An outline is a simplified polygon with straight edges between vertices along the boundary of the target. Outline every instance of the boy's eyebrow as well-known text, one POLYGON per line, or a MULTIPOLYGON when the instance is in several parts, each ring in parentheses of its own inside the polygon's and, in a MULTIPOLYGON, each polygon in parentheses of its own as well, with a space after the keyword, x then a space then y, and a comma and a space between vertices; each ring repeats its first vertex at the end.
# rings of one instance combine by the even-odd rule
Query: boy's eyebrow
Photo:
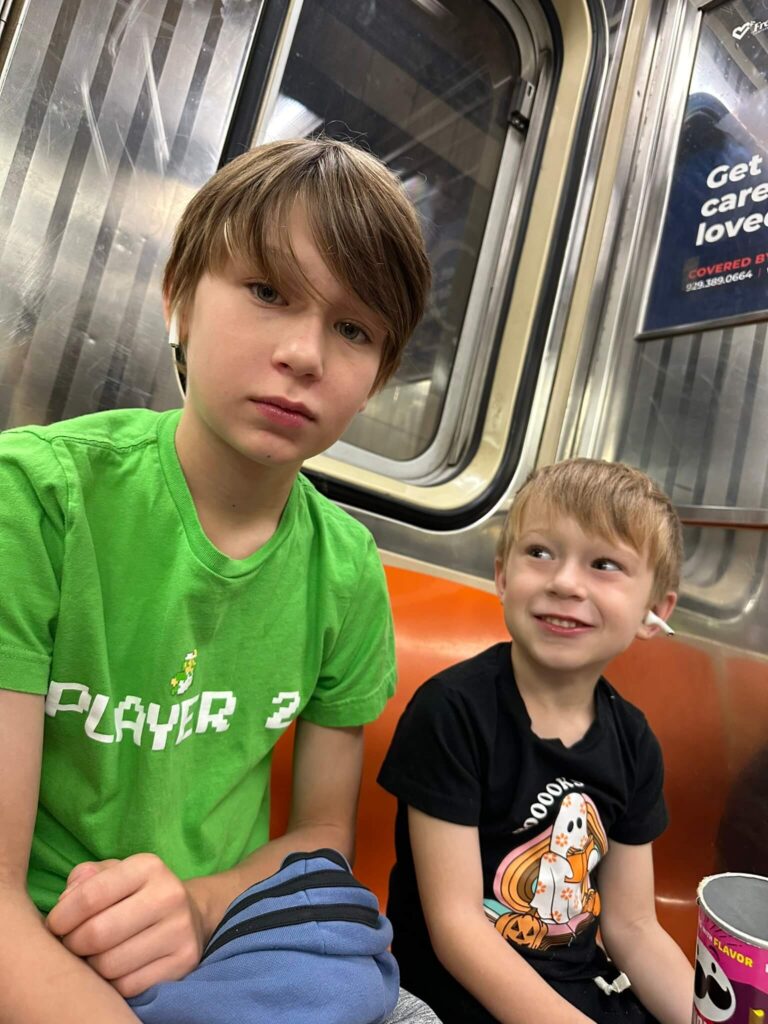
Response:
POLYGON ((595 537, 595 545, 606 545, 619 555, 622 561, 640 565, 644 557, 642 553, 629 543, 619 538, 611 539, 601 535, 595 537))
POLYGON ((230 271, 234 276, 246 279, 254 279, 268 278, 270 284, 279 289, 309 289, 300 271, 290 269, 286 252, 272 248, 272 256, 278 257, 276 267, 267 256, 262 260, 242 254, 230 255, 227 262, 230 271))
POLYGON ((516 538, 515 543, 520 544, 526 544, 534 542, 551 543, 550 539, 545 528, 532 528, 519 533, 516 538))
MULTIPOLYGON (((618 537, 612 537, 601 534, 589 534, 584 531, 590 542, 597 547, 604 545, 612 548, 626 556, 639 560, 643 559, 643 553, 635 548, 630 542, 618 537)), ((519 533, 517 538, 518 542, 539 538, 548 539, 548 531, 553 528, 549 524, 529 528, 519 533)))
MULTIPOLYGON (((245 277, 257 277, 263 274, 269 275, 269 283, 288 292, 295 290, 315 295, 329 306, 350 306, 350 317, 363 320, 371 331, 385 338, 389 335, 390 326, 386 319, 363 300, 349 284, 338 278, 329 265, 326 255, 322 258, 344 295, 338 302, 328 302, 325 296, 317 292, 305 276, 290 243, 282 240, 274 229, 260 242, 258 255, 233 240, 225 225, 224 231, 227 260, 238 275, 245 277)), ((315 248, 322 254, 322 241, 314 239, 315 248)))
MULTIPOLYGON (((372 330, 386 336, 389 328, 380 315, 364 303, 362 299, 346 285, 336 279, 339 287, 344 292, 344 299, 329 303, 324 295, 316 296, 330 306, 348 306, 350 318, 364 320, 372 330)), ((230 256, 226 264, 236 277, 249 278, 256 278, 270 273, 269 268, 261 264, 249 261, 237 256, 230 256)), ((313 290, 301 272, 297 271, 284 273, 277 279, 270 278, 269 283, 278 289, 295 290, 312 294, 313 290)), ((270 246, 272 254, 279 253, 284 257, 287 251, 270 246)))

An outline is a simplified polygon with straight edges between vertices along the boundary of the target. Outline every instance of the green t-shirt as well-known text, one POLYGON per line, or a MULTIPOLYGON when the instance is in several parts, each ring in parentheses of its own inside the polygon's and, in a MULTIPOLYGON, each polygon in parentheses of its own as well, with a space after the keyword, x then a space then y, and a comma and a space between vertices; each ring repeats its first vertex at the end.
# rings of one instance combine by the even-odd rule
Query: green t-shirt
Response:
POLYGON ((121 858, 142 850, 156 852, 181 878, 228 869, 268 839, 270 763, 273 745, 297 715, 323 726, 354 726, 375 719, 395 687, 391 618, 382 567, 370 533, 298 476, 273 538, 250 557, 236 561, 219 552, 203 533, 174 448, 179 413, 124 410, 87 416, 46 427, 9 430, 0 439, 0 688, 47 695, 41 787, 28 878, 33 901, 45 912, 54 904, 72 867, 83 860, 121 858))

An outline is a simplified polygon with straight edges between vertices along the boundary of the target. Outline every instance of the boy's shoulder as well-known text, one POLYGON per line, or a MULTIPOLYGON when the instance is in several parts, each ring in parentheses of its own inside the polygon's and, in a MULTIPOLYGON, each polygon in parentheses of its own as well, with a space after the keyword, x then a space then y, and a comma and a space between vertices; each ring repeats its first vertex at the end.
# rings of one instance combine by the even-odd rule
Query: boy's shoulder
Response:
POLYGON ((597 689, 616 712, 625 716, 634 721, 646 721, 646 717, 643 711, 639 707, 623 696, 616 686, 612 683, 604 676, 600 676, 597 683, 597 689))
POLYGON ((313 523, 313 528, 321 534, 327 542, 340 544, 344 549, 351 548, 375 548, 373 537, 369 530, 355 518, 320 492, 310 479, 301 472, 297 476, 295 485, 298 490, 300 499, 313 523))
POLYGON ((615 725, 624 737, 636 742, 648 739, 657 744, 658 742, 646 715, 642 709, 623 696, 614 685, 604 677, 600 677, 597 686, 598 699, 606 709, 615 725))
POLYGON ((471 708, 478 708, 489 702, 495 703, 499 687, 508 685, 511 677, 510 642, 499 642, 465 660, 453 664, 439 671, 420 686, 413 697, 423 705, 449 701, 471 708))
POLYGON ((127 409, 90 414, 46 425, 28 425, 11 428, 0 432, 0 473, 3 488, 19 495, 37 494, 37 500, 50 500, 59 506, 68 505, 68 478, 71 471, 79 477, 92 475, 102 479, 105 457, 123 459, 127 453, 148 451, 156 447, 159 425, 165 419, 178 415, 177 411, 158 413, 143 409, 127 409))
POLYGON ((433 678, 454 689, 463 689, 482 679, 495 680, 501 672, 511 666, 510 651, 511 645, 509 641, 502 641, 491 646, 466 659, 452 664, 436 673, 433 678))
POLYGON ((130 448, 150 442, 156 438, 159 421, 169 417, 178 416, 179 410, 161 413, 142 408, 134 408, 96 412, 46 425, 26 425, 9 429, 0 433, 0 440, 5 448, 31 439, 51 445, 58 441, 80 443, 113 448, 130 448))

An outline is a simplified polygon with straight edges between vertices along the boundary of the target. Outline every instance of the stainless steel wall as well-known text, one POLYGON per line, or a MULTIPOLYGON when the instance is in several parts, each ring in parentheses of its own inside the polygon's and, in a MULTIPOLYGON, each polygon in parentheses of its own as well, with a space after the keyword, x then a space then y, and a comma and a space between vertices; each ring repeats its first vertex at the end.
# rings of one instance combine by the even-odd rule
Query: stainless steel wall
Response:
POLYGON ((692 0, 678 0, 674 3, 658 3, 646 45, 655 49, 651 75, 637 94, 643 128, 625 143, 628 178, 616 204, 617 218, 607 225, 604 240, 607 274, 594 296, 593 346, 585 345, 583 400, 573 432, 564 431, 570 451, 625 461, 643 468, 667 490, 687 523, 685 563, 677 624, 690 635, 759 654, 768 652, 768 414, 768 361, 765 357, 766 326, 764 322, 728 326, 646 341, 635 340, 681 123, 701 24, 701 12, 692 0))
POLYGON ((217 168, 243 68, 262 5, 260 0, 27 0, 0 82, 0 427, 27 422, 48 422, 82 413, 121 406, 166 408, 179 402, 162 320, 160 278, 173 227, 188 198, 217 168))

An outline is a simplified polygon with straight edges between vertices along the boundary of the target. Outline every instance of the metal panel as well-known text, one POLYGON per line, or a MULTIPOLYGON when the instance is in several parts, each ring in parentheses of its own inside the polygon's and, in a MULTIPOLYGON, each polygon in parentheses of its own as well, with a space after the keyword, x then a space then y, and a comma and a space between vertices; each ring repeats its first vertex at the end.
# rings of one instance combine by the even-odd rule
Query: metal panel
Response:
POLYGON ((596 344, 589 356, 589 383, 574 441, 567 424, 562 453, 572 450, 625 460, 641 467, 659 481, 691 520, 723 522, 710 508, 742 509, 743 515, 728 518, 751 524, 768 521, 768 467, 764 439, 767 428, 768 363, 765 359, 766 324, 749 324, 638 343, 633 341, 658 225, 660 221, 697 39, 699 14, 689 3, 667 4, 658 37, 666 42, 659 50, 646 98, 646 116, 639 137, 626 142, 633 154, 634 178, 615 206, 623 211, 623 220, 606 227, 605 247, 611 254, 611 272, 604 283, 606 302, 593 325, 596 344))
POLYGON ((684 580, 676 621, 688 633, 756 652, 768 650, 766 574, 768 567, 768 532, 760 529, 735 529, 727 527, 764 525, 768 519, 768 461, 764 439, 768 431, 768 361, 764 358, 767 324, 742 325, 638 343, 634 338, 656 234, 662 211, 697 38, 699 12, 689 3, 663 4, 655 64, 647 84, 640 131, 625 143, 632 170, 617 184, 616 219, 605 226, 606 278, 595 294, 594 316, 588 329, 595 334, 577 375, 586 382, 578 422, 566 422, 560 455, 581 454, 624 460, 645 470, 668 491, 687 523, 684 580))
POLYGON ((189 197, 217 168, 241 76, 262 4, 257 0, 196 0, 137 0, 105 3, 101 0, 31 0, 6 67, 0 95, 0 427, 27 422, 45 422, 120 405, 163 409, 179 403, 162 320, 160 277, 173 226, 189 197))

